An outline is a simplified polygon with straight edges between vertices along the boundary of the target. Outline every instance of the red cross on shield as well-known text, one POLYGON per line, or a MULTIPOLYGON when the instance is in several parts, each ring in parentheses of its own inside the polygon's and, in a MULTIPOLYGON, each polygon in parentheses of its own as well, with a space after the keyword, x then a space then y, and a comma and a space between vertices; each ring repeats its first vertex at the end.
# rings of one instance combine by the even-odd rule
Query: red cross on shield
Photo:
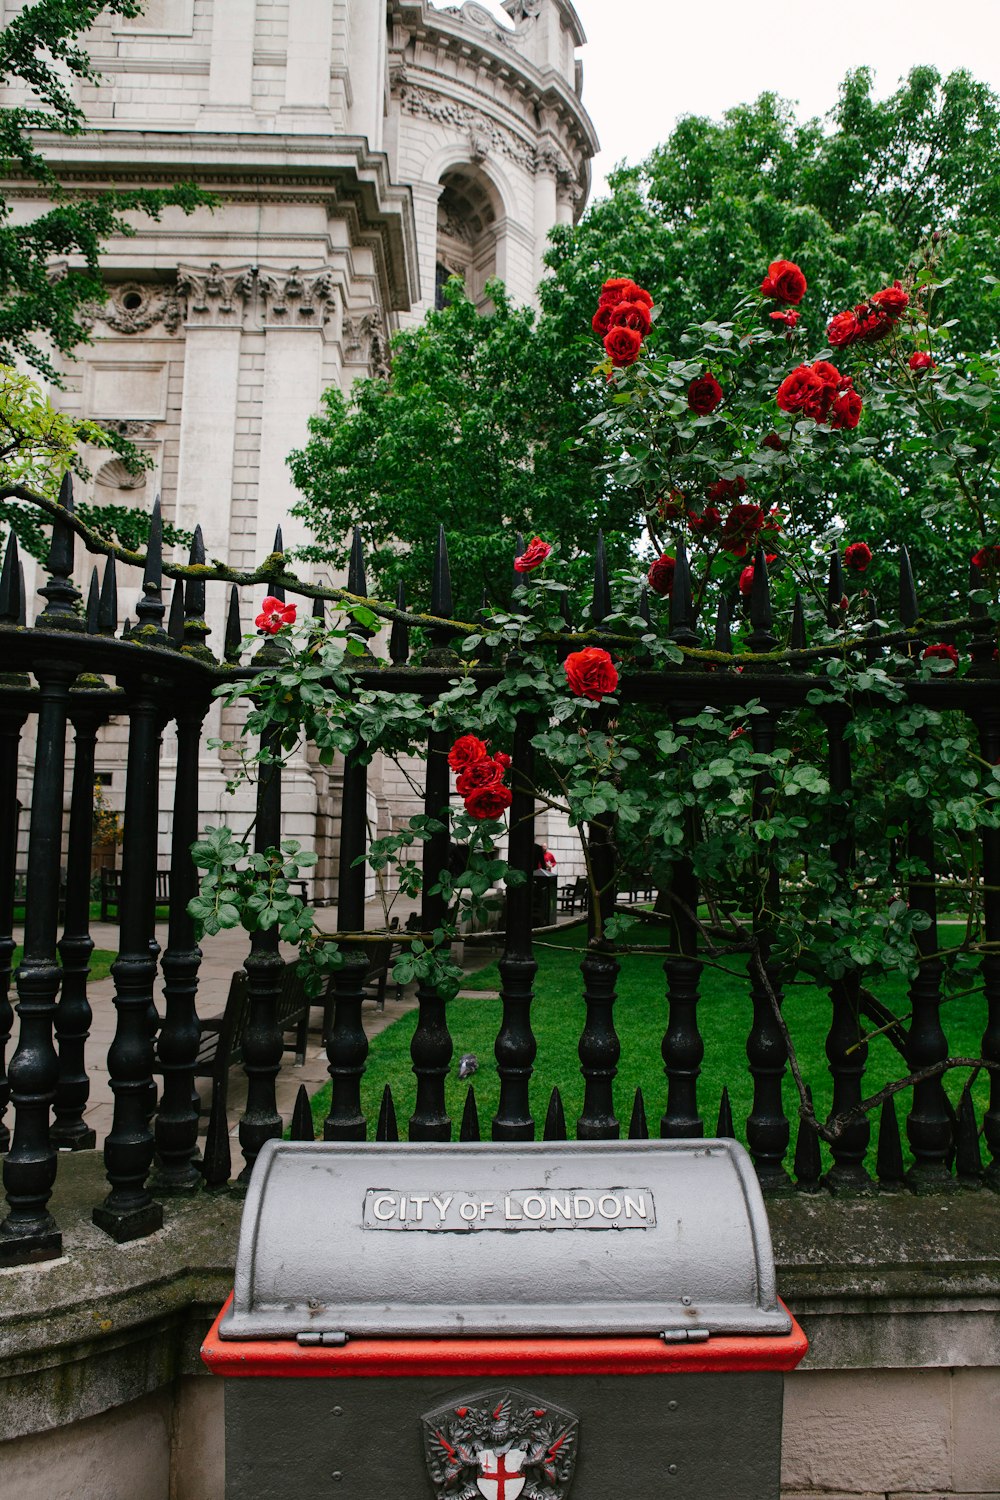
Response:
POLYGON ((527 1455, 524 1450, 512 1449, 498 1455, 494 1450, 484 1449, 478 1454, 481 1472, 476 1481, 479 1490, 487 1500, 516 1500, 527 1482, 521 1470, 527 1455))

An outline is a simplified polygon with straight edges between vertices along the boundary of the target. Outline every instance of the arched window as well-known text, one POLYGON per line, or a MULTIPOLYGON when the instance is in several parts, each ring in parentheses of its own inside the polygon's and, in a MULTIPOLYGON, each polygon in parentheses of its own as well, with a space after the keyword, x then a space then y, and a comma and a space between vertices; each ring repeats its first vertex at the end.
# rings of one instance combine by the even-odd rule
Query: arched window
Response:
POLYGON ((481 306, 486 306, 485 283, 498 272, 498 246, 502 232, 502 210, 498 195, 490 182, 478 168, 471 164, 450 168, 441 178, 438 205, 436 273, 436 303, 440 307, 443 285, 450 275, 457 274, 464 280, 468 297, 481 306))

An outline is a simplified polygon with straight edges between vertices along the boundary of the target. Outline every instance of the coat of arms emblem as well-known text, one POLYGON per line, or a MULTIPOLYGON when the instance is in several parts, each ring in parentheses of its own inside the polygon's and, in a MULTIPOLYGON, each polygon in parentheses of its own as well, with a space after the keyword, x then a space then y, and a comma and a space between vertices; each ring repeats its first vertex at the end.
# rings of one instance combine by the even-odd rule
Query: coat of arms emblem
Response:
POLYGON ((437 1500, 563 1500, 569 1493, 576 1461, 578 1418, 545 1400, 515 1389, 492 1389, 424 1414, 422 1422, 426 1462, 437 1500))

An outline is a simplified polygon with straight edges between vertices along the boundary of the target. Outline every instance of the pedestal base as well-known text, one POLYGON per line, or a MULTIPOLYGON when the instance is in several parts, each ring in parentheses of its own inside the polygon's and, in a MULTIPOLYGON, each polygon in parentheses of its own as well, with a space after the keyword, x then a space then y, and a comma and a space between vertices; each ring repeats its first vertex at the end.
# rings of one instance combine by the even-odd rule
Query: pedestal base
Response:
POLYGON ((86 1129, 79 1133, 62 1137, 53 1129, 50 1133, 50 1144, 60 1151, 78 1151, 96 1149, 96 1132, 92 1129, 86 1129))
POLYGON ((111 1208, 106 1204, 93 1208, 92 1221, 118 1243, 123 1243, 144 1237, 155 1232, 163 1227, 163 1208, 159 1203, 153 1201, 141 1207, 127 1210, 111 1208))
POLYGON ((5 1235, 0 1231, 0 1267, 9 1267, 56 1259, 62 1255, 63 1247, 62 1236, 59 1230, 54 1227, 29 1235, 5 1235))

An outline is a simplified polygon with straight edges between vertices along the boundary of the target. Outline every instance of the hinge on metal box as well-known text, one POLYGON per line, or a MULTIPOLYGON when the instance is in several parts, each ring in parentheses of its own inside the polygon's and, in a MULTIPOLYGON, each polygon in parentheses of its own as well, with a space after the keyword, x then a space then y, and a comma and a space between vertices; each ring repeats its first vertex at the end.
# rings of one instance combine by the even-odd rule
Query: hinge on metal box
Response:
POLYGON ((301 1346, 322 1346, 343 1347, 348 1341, 348 1334, 342 1331, 322 1332, 312 1330, 297 1333, 296 1342, 301 1346))
POLYGON ((707 1328, 680 1328, 668 1329, 661 1332, 660 1337, 666 1343, 705 1342, 710 1338, 710 1332, 707 1328))

